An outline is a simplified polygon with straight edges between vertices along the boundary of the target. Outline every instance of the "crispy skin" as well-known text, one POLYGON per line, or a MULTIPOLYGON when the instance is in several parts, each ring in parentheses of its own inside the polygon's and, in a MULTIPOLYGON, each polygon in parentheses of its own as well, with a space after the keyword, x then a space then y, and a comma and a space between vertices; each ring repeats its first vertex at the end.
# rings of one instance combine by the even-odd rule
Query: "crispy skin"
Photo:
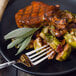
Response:
POLYGON ((43 23, 45 21, 49 21, 49 18, 55 14, 59 9, 59 7, 57 6, 52 6, 51 4, 51 6, 41 2, 34 1, 30 3, 32 4, 18 11, 15 15, 15 19, 18 27, 39 27, 39 24, 43 23))

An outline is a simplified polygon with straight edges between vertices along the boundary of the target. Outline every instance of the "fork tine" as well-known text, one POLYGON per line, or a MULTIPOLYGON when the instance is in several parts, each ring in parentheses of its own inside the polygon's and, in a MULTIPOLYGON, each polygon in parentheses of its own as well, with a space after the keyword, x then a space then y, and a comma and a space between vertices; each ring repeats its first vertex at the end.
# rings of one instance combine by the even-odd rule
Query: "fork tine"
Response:
POLYGON ((36 65, 40 63, 46 59, 55 52, 53 51, 48 55, 35 62, 32 62, 33 65, 36 65))
POLYGON ((32 58, 40 54, 49 49, 50 49, 50 47, 46 47, 48 48, 42 50, 37 53, 33 54, 35 55, 29 56, 29 58, 32 58))
POLYGON ((30 51, 31 52, 26 53, 26 55, 30 55, 38 51, 39 50, 40 50, 48 46, 49 45, 44 45, 44 46, 38 49, 30 51))
POLYGON ((32 62, 36 60, 45 55, 49 52, 53 50, 51 49, 48 51, 47 51, 40 55, 30 60, 32 61, 32 62))

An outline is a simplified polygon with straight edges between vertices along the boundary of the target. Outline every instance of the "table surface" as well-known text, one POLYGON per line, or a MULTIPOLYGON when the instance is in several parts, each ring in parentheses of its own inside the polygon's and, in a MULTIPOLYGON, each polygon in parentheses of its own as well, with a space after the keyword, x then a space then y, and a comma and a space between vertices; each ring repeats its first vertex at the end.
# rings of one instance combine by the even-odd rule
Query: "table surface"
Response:
MULTIPOLYGON (((35 75, 31 75, 21 71, 17 69, 12 66, 11 66, 9 67, 8 67, 4 69, 0 70, 0 76, 33 76, 35 75)), ((67 74, 63 75, 58 75, 61 76, 76 76, 76 71, 72 71, 74 72, 71 72, 67 74)), ((0 63, 4 63, 5 61, 3 57, 2 57, 0 53, 0 63)))

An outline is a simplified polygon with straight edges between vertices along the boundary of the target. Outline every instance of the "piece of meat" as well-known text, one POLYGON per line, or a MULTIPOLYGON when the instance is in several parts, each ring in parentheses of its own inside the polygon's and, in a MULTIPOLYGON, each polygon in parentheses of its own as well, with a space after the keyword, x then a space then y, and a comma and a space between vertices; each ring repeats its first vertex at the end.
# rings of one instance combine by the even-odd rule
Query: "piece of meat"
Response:
POLYGON ((55 6, 51 5, 51 6, 41 2, 34 1, 30 3, 32 4, 18 11, 15 15, 15 19, 18 27, 39 27, 40 25, 39 24, 43 23, 45 21, 49 21, 49 20, 52 16, 56 14, 59 9, 60 6, 58 5, 55 6))

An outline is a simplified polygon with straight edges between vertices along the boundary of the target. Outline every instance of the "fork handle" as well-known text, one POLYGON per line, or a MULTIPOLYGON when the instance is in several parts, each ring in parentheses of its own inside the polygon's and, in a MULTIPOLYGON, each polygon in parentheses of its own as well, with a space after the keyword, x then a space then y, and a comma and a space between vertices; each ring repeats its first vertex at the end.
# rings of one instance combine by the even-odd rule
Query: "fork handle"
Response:
POLYGON ((0 64, 0 69, 2 69, 6 67, 13 65, 11 64, 16 64, 16 61, 11 61, 9 62, 5 62, 7 63, 0 64))

